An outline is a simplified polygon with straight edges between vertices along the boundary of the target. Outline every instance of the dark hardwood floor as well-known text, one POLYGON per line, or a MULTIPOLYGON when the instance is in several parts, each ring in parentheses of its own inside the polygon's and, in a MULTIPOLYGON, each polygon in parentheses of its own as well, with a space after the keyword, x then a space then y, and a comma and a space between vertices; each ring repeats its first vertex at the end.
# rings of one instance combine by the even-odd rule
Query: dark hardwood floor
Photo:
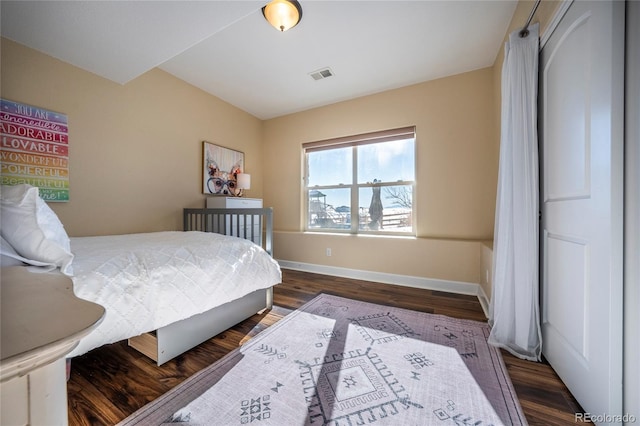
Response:
MULTIPOLYGON (((105 346, 73 359, 68 389, 69 425, 113 425, 203 368, 209 365, 322 292, 397 307, 467 319, 487 321, 476 297, 333 277, 283 269, 283 283, 275 287, 273 309, 260 315, 255 315, 236 326, 159 367, 151 360, 129 347, 123 342, 105 346)), ((574 413, 583 411, 550 366, 546 363, 535 363, 521 360, 503 351, 503 356, 524 412, 531 425, 564 425, 575 424, 574 413)))

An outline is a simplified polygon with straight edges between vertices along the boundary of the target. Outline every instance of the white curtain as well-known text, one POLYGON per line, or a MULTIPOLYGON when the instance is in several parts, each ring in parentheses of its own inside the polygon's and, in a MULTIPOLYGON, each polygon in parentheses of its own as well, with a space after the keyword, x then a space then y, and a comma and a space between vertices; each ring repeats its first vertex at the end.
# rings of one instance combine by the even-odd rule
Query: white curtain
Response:
POLYGON ((505 349, 521 358, 538 361, 541 353, 541 338, 539 312, 538 212, 539 208, 538 186, 537 95, 539 42, 538 23, 529 28, 529 36, 521 38, 518 31, 511 33, 506 44, 502 75, 501 141, 494 238, 493 287, 490 309, 490 323, 492 328, 489 338, 491 344, 505 349))

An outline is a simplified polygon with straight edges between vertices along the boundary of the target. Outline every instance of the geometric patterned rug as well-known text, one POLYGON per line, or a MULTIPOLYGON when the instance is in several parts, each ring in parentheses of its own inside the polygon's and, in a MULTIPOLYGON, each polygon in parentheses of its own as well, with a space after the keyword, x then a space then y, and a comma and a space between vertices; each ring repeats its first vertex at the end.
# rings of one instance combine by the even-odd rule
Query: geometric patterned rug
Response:
POLYGON ((486 323, 452 318, 321 294, 210 366, 195 374, 170 391, 126 418, 118 425, 253 425, 257 426, 322 425, 477 425, 527 425, 499 350, 487 343, 490 328, 486 323))

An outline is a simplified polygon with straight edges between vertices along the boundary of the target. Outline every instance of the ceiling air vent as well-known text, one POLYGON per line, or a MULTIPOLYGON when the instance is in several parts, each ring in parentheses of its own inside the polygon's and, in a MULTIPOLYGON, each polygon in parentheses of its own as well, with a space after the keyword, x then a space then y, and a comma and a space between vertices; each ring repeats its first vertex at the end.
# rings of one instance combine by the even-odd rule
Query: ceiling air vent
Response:
POLYGON ((309 74, 314 80, 319 80, 330 77, 334 75, 332 71, 328 68, 324 68, 313 72, 309 74))

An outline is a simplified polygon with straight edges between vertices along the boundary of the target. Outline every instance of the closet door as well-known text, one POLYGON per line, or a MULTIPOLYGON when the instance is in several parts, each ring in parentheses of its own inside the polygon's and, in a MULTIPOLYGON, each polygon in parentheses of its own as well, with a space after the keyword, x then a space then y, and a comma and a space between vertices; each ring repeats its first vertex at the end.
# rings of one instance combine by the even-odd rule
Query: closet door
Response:
POLYGON ((624 411, 640 420, 640 365, 638 361, 640 350, 640 186, 640 1, 629 1, 626 8, 626 22, 625 95, 625 223, 625 270, 624 299, 625 307, 624 322, 625 326, 624 349, 624 411))
POLYGON ((539 135, 541 154, 541 278, 543 353, 584 409, 594 415, 618 415, 622 413, 622 369, 623 139, 624 90, 624 1, 574 1, 541 52, 540 65, 540 88, 539 135))

